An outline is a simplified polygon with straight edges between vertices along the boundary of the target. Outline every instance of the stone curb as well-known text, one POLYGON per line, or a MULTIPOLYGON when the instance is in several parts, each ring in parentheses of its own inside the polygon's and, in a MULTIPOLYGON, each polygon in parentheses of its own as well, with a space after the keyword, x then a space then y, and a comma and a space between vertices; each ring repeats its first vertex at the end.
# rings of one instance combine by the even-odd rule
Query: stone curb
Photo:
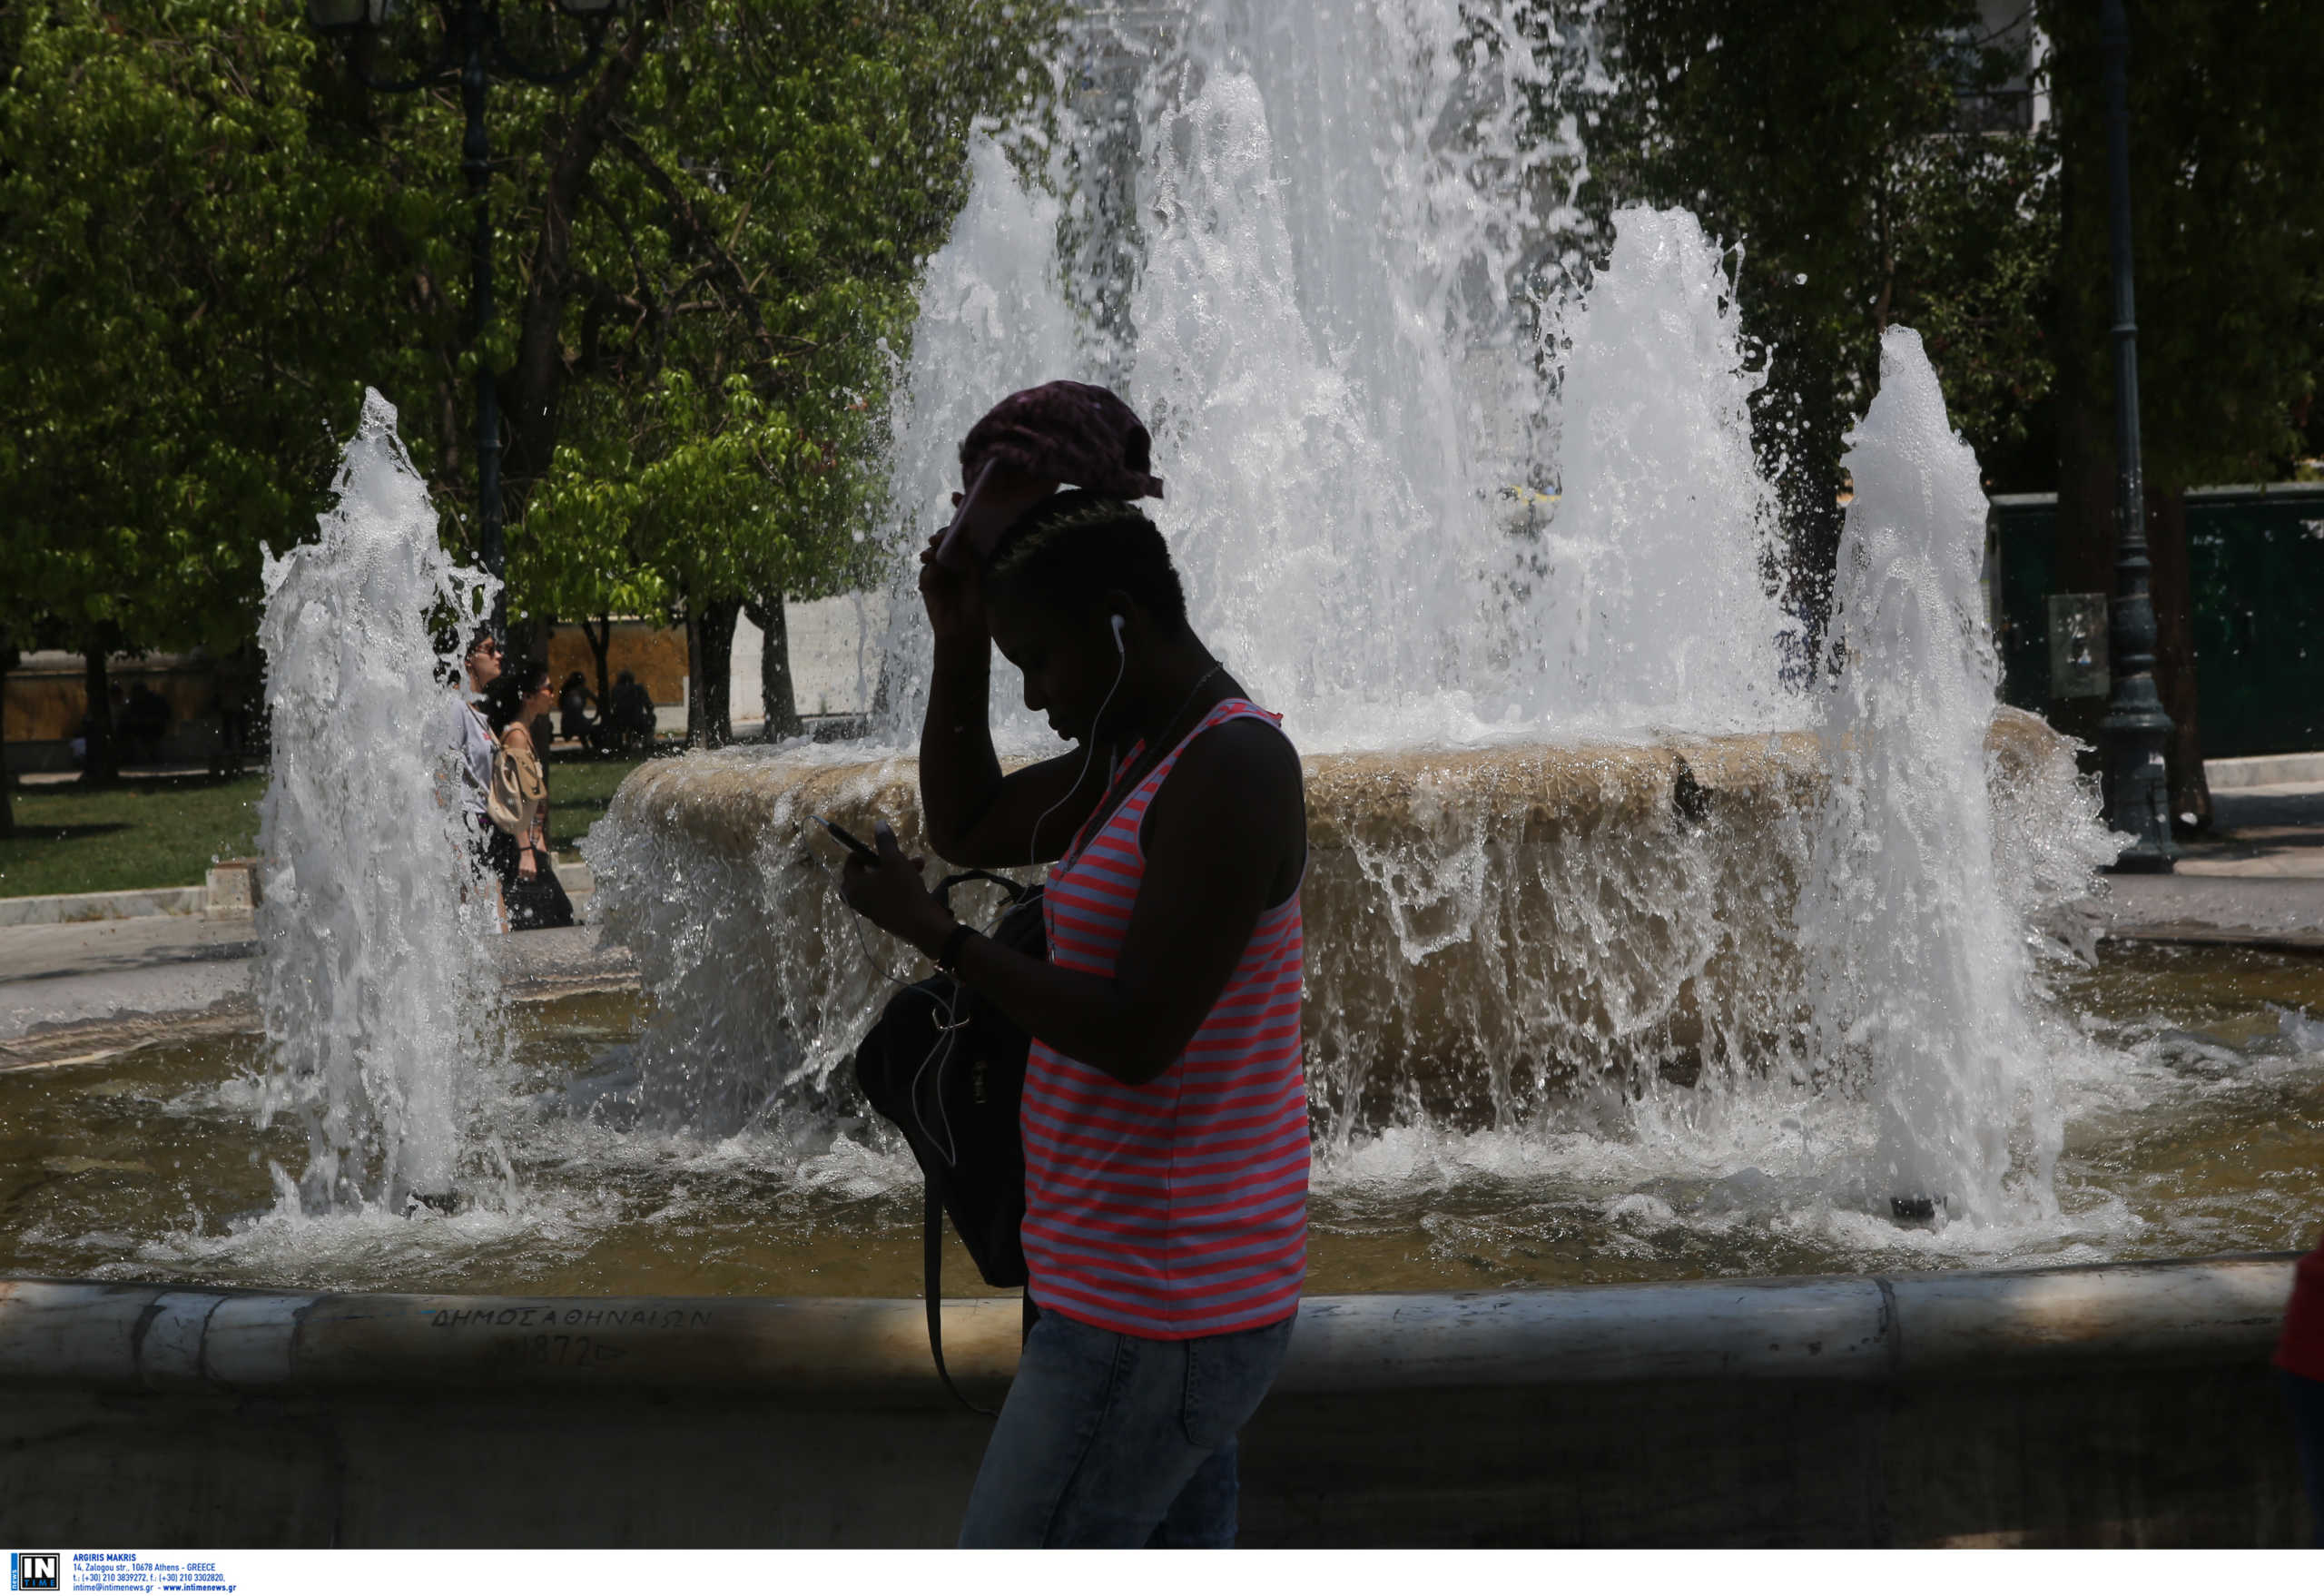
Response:
POLYGON ((2297 753, 2204 761, 2204 773, 2207 784, 2214 791, 2230 791, 2261 786, 2298 783, 2324 783, 2324 753, 2297 753))
POLYGON ((0 926, 73 924, 159 915, 195 915, 204 912, 209 894, 203 886, 87 893, 0 898, 0 926))
MULTIPOLYGON (((204 886, 0 898, 0 927, 81 924, 160 915, 202 915, 220 919, 248 919, 253 914, 254 892, 251 873, 243 861, 209 870, 204 886)), ((580 897, 593 891, 593 876, 586 864, 557 864, 556 872, 570 896, 580 897)))
MULTIPOLYGON (((1287 1393, 1583 1385, 1679 1380, 1760 1379, 1886 1383, 2160 1364, 2264 1365, 2277 1338, 2294 1258, 2270 1256, 1996 1271, 1695 1282, 1469 1294, 1384 1294, 1308 1297, 1279 1386, 1287 1393)), ((0 1278, 0 1382, 271 1393, 351 1385, 753 1388, 827 1394, 842 1389, 940 1404, 920 1302, 866 1298, 518 1297, 294 1292, 0 1278)), ((1015 1373, 1019 1305, 1004 1297, 945 1303, 947 1362, 963 1385, 992 1391, 1015 1373)))

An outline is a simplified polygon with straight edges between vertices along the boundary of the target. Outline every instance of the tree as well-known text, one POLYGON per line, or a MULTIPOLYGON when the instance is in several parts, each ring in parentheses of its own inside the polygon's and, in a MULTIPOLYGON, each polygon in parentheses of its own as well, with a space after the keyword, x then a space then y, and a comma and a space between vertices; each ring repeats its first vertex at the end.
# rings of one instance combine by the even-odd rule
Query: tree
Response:
MULTIPOLYGON (((103 666, 111 651, 201 645, 223 652, 254 632, 259 546, 302 537, 368 383, 395 400, 454 546, 473 545, 473 369, 488 361, 506 422, 516 603, 537 615, 663 611, 704 617, 843 576, 877 483, 865 468, 912 276, 960 201, 970 120, 1030 92, 1029 50, 1048 28, 1046 7, 994 1, 635 0, 579 89, 492 91, 494 270, 512 309, 472 348, 461 113, 454 84, 399 96, 364 91, 337 48, 321 49, 299 8, 250 0, 58 0, 0 10, 0 358, 9 374, 9 417, 0 424, 0 574, 19 641, 81 646, 92 661, 100 775, 105 762, 103 666)), ((402 7, 368 50, 375 72, 409 70, 434 54, 432 7, 402 7)), ((513 46, 535 60, 572 54, 574 27, 545 6, 502 9, 513 46)))
MULTIPOLYGON (((5 742, 5 688, 6 675, 20 661, 20 653, 5 626, 0 626, 0 749, 4 749, 5 742)), ((12 796, 13 774, 0 762, 0 840, 15 836, 12 796)))
MULTIPOLYGON (((558 440, 511 447, 511 474, 531 484, 524 541, 621 548, 655 576, 688 628, 692 656, 689 738, 714 744, 728 736, 725 675, 736 615, 751 605, 777 645, 785 595, 830 590, 865 571, 865 529, 879 500, 879 418, 895 357, 910 329, 919 261, 939 243, 965 192, 965 140, 972 118, 1026 97, 1049 18, 1040 7, 963 3, 872 7, 819 0, 775 10, 743 5, 709 5, 689 25, 686 44, 645 56, 631 92, 656 115, 615 118, 580 216, 620 219, 624 225, 574 229, 563 261, 563 330, 551 334, 551 296, 528 298, 527 347, 558 352, 519 359, 519 377, 556 397, 517 396, 515 413, 558 419, 558 440)), ((768 705, 770 724, 797 724, 788 697, 768 705)))
POLYGON ((90 780, 114 774, 105 667, 108 654, 161 646, 229 645, 254 628, 260 542, 291 542, 321 498, 339 424, 350 422, 362 394, 355 310, 379 284, 339 247, 369 221, 372 196, 319 182, 306 134, 310 43, 253 0, 64 5, 0 9, 0 367, 9 372, 9 421, 0 430, 0 566, 21 639, 79 647, 89 661, 90 780))
MULTIPOLYGON (((1054 7, 985 0, 791 0, 780 5, 641 3, 615 25, 587 87, 567 97, 509 94, 494 135, 502 278, 522 284, 515 313, 487 341, 506 418, 512 610, 586 616, 640 605, 685 622, 692 647, 690 735, 699 743, 726 736, 724 675, 736 614, 857 574, 864 521, 877 495, 877 427, 896 347, 908 333, 918 261, 940 241, 963 195, 969 125, 1046 84, 1031 53, 1049 34, 1054 7)), ((448 171, 458 132, 451 103, 422 96, 409 108, 369 110, 383 157, 415 180, 428 161, 448 171)), ((436 362, 438 460, 459 458, 464 366, 451 352, 436 362)))
MULTIPOLYGON (((2157 685, 2175 728, 2169 752, 2173 811, 2183 829, 2208 825, 2211 808, 2202 769, 2185 526, 2185 488, 2205 482, 2269 479, 2295 450, 2324 357, 2324 196, 2313 178, 2324 163, 2324 120, 2315 115, 2312 64, 2324 56, 2324 8, 2279 0, 2138 0, 2128 8, 2132 203, 2142 442, 2158 638, 2157 685)), ((2063 233, 2054 317, 2060 377, 2057 577, 2062 587, 2112 593, 2116 536, 2107 174, 2097 5, 2043 1, 2043 23, 2056 42, 2053 78, 2060 131, 2063 233)), ((2100 707, 2062 720, 2091 736, 2100 707)))

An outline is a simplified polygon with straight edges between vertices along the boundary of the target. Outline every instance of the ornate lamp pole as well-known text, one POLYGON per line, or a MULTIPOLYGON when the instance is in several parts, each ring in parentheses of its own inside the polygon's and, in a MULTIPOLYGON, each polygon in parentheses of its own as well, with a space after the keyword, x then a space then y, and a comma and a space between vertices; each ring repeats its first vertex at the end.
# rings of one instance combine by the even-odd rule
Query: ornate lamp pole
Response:
POLYGON ((2153 675, 2157 629, 2151 593, 2143 504, 2130 204, 2127 96, 2128 31, 2122 0, 2102 0, 2102 26, 2110 190, 2110 234, 2114 308, 2112 329, 2116 455, 2117 588, 2110 616, 2111 699, 2101 734, 2107 823, 2135 839, 2112 868, 2122 872, 2169 872, 2177 853, 2171 840, 2165 750, 2173 724, 2160 702, 2153 675))
MULTIPOLYGON (((621 0, 553 0, 556 11, 589 24, 586 53, 576 64, 555 68, 535 67, 512 54, 500 32, 498 0, 435 0, 443 25, 437 58, 418 73, 403 79, 375 76, 366 64, 368 41, 396 14, 399 0, 309 0, 310 23, 320 32, 347 41, 350 69, 359 83, 373 90, 401 94, 455 80, 459 84, 466 119, 462 167, 473 202, 471 342, 477 352, 477 442, 479 552, 486 569, 497 579, 506 574, 499 461, 502 448, 495 377, 483 352, 483 339, 494 315, 488 186, 489 151, 485 121, 486 90, 493 75, 546 86, 571 82, 589 71, 599 56, 606 26, 621 0)), ((495 602, 490 626, 497 635, 506 633, 505 591, 495 602)))

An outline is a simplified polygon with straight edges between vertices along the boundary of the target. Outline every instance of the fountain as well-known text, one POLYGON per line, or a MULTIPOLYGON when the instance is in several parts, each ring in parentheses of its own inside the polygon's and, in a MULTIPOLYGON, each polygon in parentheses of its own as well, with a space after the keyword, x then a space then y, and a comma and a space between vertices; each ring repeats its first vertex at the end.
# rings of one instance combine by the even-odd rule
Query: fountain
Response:
MULTIPOLYGON (((1150 419, 1172 495, 1157 514, 1186 576, 1194 626, 1285 723, 1305 754, 1311 807, 1309 1066, 1323 1180, 1405 1177, 1439 1159, 1505 1158, 1512 1138, 1558 1131, 1757 1146, 1786 1119, 1810 1123, 1827 1148, 1812 1185, 1882 1212, 1889 1197, 1858 1122, 1876 1097, 1896 1148, 1955 1144, 2040 1049, 2009 1029, 2033 981, 2020 948, 2029 919, 2084 892, 2106 849, 2063 743, 1984 695, 1937 725, 1891 709, 1938 660, 1926 645, 1887 646, 1892 616, 1849 593, 1832 701, 1797 679, 1806 642, 1778 588, 1774 497, 1753 453, 1748 407, 1757 387, 1720 251, 1687 212, 1627 210, 1585 295, 1529 307, 1523 295, 1564 221, 1539 200, 1545 152, 1520 157, 1512 109, 1561 70, 1512 34, 1482 55, 1460 47, 1473 8, 1385 5, 1261 16, 1216 5, 1130 38, 1117 103, 1136 106, 1138 270, 1091 281, 1063 199, 981 142, 974 192, 950 243, 931 262, 894 435, 899 570, 951 480, 950 448, 992 397, 1056 374, 1110 378, 1150 419), (1886 768, 1826 753, 1862 743, 1945 769, 1958 888, 1947 890, 1941 966, 1892 939, 1858 900, 1887 883, 1846 868, 1886 768), (1846 1012, 1846 983, 1873 969, 1916 983, 1989 969, 1976 995, 1995 1009, 1976 1101, 1908 1088, 1964 1031, 1903 1032, 1962 999, 1929 997, 1882 1042, 1846 1012), (1994 884, 1997 852, 2063 861, 2004 905, 1994 884), (1554 482, 1546 525, 1510 526, 1510 491, 1554 482), (1476 373, 1514 369, 1546 380, 1481 388, 1476 373), (1490 407, 1533 392, 1516 428, 1490 407), (1858 897, 1827 913, 1801 893, 1858 897)), ((659 1012, 617 1086, 624 1107, 704 1130, 775 1122, 812 1139, 847 1103, 833 1083, 904 951, 868 959, 801 823, 813 811, 861 826, 883 814, 918 845, 911 746, 925 693, 926 625, 901 576, 892 596, 881 714, 866 744, 694 756, 635 776, 587 845, 608 927, 635 950, 659 1012)), ((1850 547, 1891 582, 1936 543, 1974 589, 1982 534, 1958 498, 1931 501, 1913 455, 1951 441, 1939 402, 1905 441, 1876 412, 1856 460, 1862 503, 1893 518, 1850 547)), ((1893 1179, 1962 1197, 1947 1212, 1991 1214, 2006 1160, 1942 1171, 1892 1148, 1893 1179)), ((1038 756, 1045 736, 995 665, 1003 753, 1038 756)), ((2027 1143, 2026 1190, 2042 1188, 2054 1135, 2027 1143)), ((1085 143, 1131 136, 1101 108, 1085 143)))
POLYGON ((452 1193, 474 1101, 473 1075, 493 1045, 497 990, 487 935, 496 927, 492 895, 470 870, 465 824, 448 762, 456 754, 459 641, 438 647, 431 622, 475 618, 489 605, 491 580, 454 565, 443 552, 423 482, 397 438, 395 408, 370 389, 314 541, 264 560, 266 699, 272 727, 271 780, 261 803, 258 849, 264 859, 255 975, 270 1067, 256 1117, 262 1131, 276 1115, 293 1115, 306 1130, 308 1166, 296 1183, 276 1167, 281 1199, 292 1211, 404 1207, 452 1193))

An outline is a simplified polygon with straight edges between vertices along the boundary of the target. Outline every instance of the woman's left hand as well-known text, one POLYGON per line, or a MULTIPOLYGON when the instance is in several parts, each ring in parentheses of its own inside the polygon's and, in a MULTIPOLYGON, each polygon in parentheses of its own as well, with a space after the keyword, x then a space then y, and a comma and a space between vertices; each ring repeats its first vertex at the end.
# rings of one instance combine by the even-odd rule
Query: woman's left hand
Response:
POLYGON ((886 821, 875 824, 874 843, 880 857, 876 864, 851 851, 843 866, 841 891, 843 901, 877 926, 928 952, 939 947, 954 924, 952 917, 925 887, 921 874, 924 858, 905 856, 886 821))

